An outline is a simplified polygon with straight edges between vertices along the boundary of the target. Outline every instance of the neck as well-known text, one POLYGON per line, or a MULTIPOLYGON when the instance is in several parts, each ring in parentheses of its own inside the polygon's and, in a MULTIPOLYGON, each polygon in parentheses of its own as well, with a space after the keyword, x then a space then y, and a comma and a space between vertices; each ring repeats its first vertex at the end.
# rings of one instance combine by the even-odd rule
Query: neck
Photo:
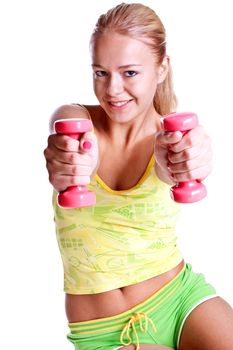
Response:
POLYGON ((154 108, 150 108, 147 112, 142 115, 137 117, 131 121, 126 123, 120 123, 114 122, 108 117, 106 117, 106 132, 112 143, 117 143, 119 146, 128 147, 132 146, 139 142, 146 137, 150 136, 156 133, 160 128, 160 115, 156 112, 154 108))

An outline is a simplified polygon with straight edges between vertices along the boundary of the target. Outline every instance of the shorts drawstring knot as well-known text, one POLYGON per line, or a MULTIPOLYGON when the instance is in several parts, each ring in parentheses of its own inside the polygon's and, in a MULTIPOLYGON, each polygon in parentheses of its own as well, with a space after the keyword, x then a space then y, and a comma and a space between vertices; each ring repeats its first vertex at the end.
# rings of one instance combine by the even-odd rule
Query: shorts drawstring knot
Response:
POLYGON ((135 325, 135 323, 139 321, 139 323, 140 329, 142 333, 146 333, 148 329, 148 324, 150 323, 155 333, 156 333, 156 328, 153 322, 145 313, 141 312, 135 312, 137 313, 133 313, 129 320, 123 329, 121 335, 120 340, 123 345, 128 345, 132 344, 132 339, 130 335, 130 331, 132 326, 133 334, 135 335, 136 341, 136 350, 140 350, 139 339, 135 325), (124 341, 124 337, 126 337, 128 341, 126 342, 124 341))

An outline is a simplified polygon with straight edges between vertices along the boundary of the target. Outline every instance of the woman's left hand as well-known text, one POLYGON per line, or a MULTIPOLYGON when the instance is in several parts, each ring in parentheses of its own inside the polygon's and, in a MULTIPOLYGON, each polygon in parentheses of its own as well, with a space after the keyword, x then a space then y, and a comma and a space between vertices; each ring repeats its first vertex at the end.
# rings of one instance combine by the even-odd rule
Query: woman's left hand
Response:
POLYGON ((199 125, 185 134, 180 138, 178 137, 179 141, 174 143, 169 143, 169 138, 175 140, 173 136, 174 132, 166 132, 162 131, 157 134, 155 142, 155 157, 161 170, 166 171, 166 170, 170 173, 170 177, 175 183, 187 181, 195 179, 200 180, 200 181, 206 178, 210 173, 212 169, 212 156, 211 139, 206 133, 204 128, 199 125), (168 169, 161 169, 166 166, 168 169))

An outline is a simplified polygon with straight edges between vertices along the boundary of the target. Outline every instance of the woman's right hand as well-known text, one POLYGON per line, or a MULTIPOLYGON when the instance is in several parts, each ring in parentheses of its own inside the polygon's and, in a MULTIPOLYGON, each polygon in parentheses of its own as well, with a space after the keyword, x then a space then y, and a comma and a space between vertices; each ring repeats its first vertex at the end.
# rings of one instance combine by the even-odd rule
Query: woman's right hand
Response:
POLYGON ((48 145, 44 151, 44 155, 46 160, 46 164, 49 176, 49 180, 57 192, 64 191, 67 187, 81 185, 86 185, 90 183, 91 176, 94 175, 97 170, 99 154, 97 138, 95 134, 91 132, 86 132, 79 141, 72 138, 66 135, 53 134, 48 137, 48 145))

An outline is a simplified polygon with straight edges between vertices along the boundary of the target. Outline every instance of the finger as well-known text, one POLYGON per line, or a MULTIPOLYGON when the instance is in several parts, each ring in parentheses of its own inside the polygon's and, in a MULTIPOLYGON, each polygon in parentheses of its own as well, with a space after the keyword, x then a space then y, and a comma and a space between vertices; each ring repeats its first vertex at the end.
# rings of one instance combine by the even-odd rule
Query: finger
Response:
POLYGON ((168 159, 170 163, 178 163, 183 161, 187 161, 195 158, 199 156, 206 157, 206 154, 209 154, 211 160, 212 156, 211 145, 211 139, 208 137, 206 137, 203 142, 204 143, 199 142, 194 146, 190 148, 187 148, 180 152, 174 152, 170 150, 168 152, 168 159))
POLYGON ((180 152, 176 153, 172 151, 169 150, 168 153, 168 162, 174 164, 182 162, 187 161, 196 157, 199 156, 200 152, 200 144, 198 144, 198 145, 192 148, 188 148, 180 152))
POLYGON ((79 159, 78 157, 78 153, 74 152, 68 152, 62 151, 52 146, 49 148, 45 149, 44 154, 45 157, 47 161, 47 163, 49 163, 53 164, 54 162, 58 162, 72 164, 77 164, 79 159))
POLYGON ((172 145, 168 148, 174 152, 180 152, 186 149, 188 149, 194 147, 198 144, 200 144, 204 142, 204 140, 208 138, 203 127, 199 125, 195 128, 191 130, 184 134, 179 143, 172 145))
POLYGON ((82 154, 75 152, 67 152, 59 150, 60 149, 50 147, 50 148, 45 149, 44 154, 48 164, 49 163, 53 164, 54 162, 58 162, 68 164, 73 164, 88 165, 90 162, 90 156, 87 152, 82 154))
POLYGON ((92 164, 90 161, 90 157, 87 155, 82 155, 74 153, 65 153, 65 155, 62 154, 62 161, 58 161, 58 160, 54 158, 46 162, 46 164, 47 168, 50 173, 66 175, 87 175, 89 176, 92 172, 92 164))
POLYGON ((79 148, 79 141, 71 137, 66 135, 61 135, 53 134, 49 136, 48 141, 48 147, 57 149, 62 151, 69 152, 78 152, 79 148))
POLYGON ((47 164, 47 168, 49 172, 59 175, 78 176, 86 176, 84 175, 90 176, 92 172, 92 168, 89 164, 85 164, 81 165, 80 164, 76 165, 72 164, 72 165, 55 161, 51 162, 48 162, 47 164))
POLYGON ((185 173, 190 173, 194 171, 197 168, 207 165, 211 163, 212 156, 212 152, 209 151, 207 152, 187 161, 177 163, 173 163, 169 162, 168 165, 169 170, 173 173, 172 174, 182 173, 187 172, 185 173))
POLYGON ((176 131, 174 132, 165 132, 159 133, 159 134, 156 138, 156 142, 159 146, 167 148, 168 145, 171 144, 175 144, 181 140, 182 138, 182 134, 180 131, 176 131))
POLYGON ((198 180, 202 181, 204 179, 208 176, 212 169, 212 165, 210 164, 194 169, 192 172, 177 173, 172 175, 173 180, 177 183, 180 182, 184 182, 192 180, 198 180))
POLYGON ((94 149, 96 145, 96 141, 97 142, 95 134, 92 132, 88 132, 84 134, 80 141, 80 150, 83 152, 91 153, 94 152, 94 149))
POLYGON ((49 176, 49 180, 51 184, 52 184, 56 191, 58 191, 58 192, 66 190, 68 187, 82 185, 88 185, 90 182, 90 176, 73 176, 61 175, 54 177, 51 173, 51 176, 49 176))

